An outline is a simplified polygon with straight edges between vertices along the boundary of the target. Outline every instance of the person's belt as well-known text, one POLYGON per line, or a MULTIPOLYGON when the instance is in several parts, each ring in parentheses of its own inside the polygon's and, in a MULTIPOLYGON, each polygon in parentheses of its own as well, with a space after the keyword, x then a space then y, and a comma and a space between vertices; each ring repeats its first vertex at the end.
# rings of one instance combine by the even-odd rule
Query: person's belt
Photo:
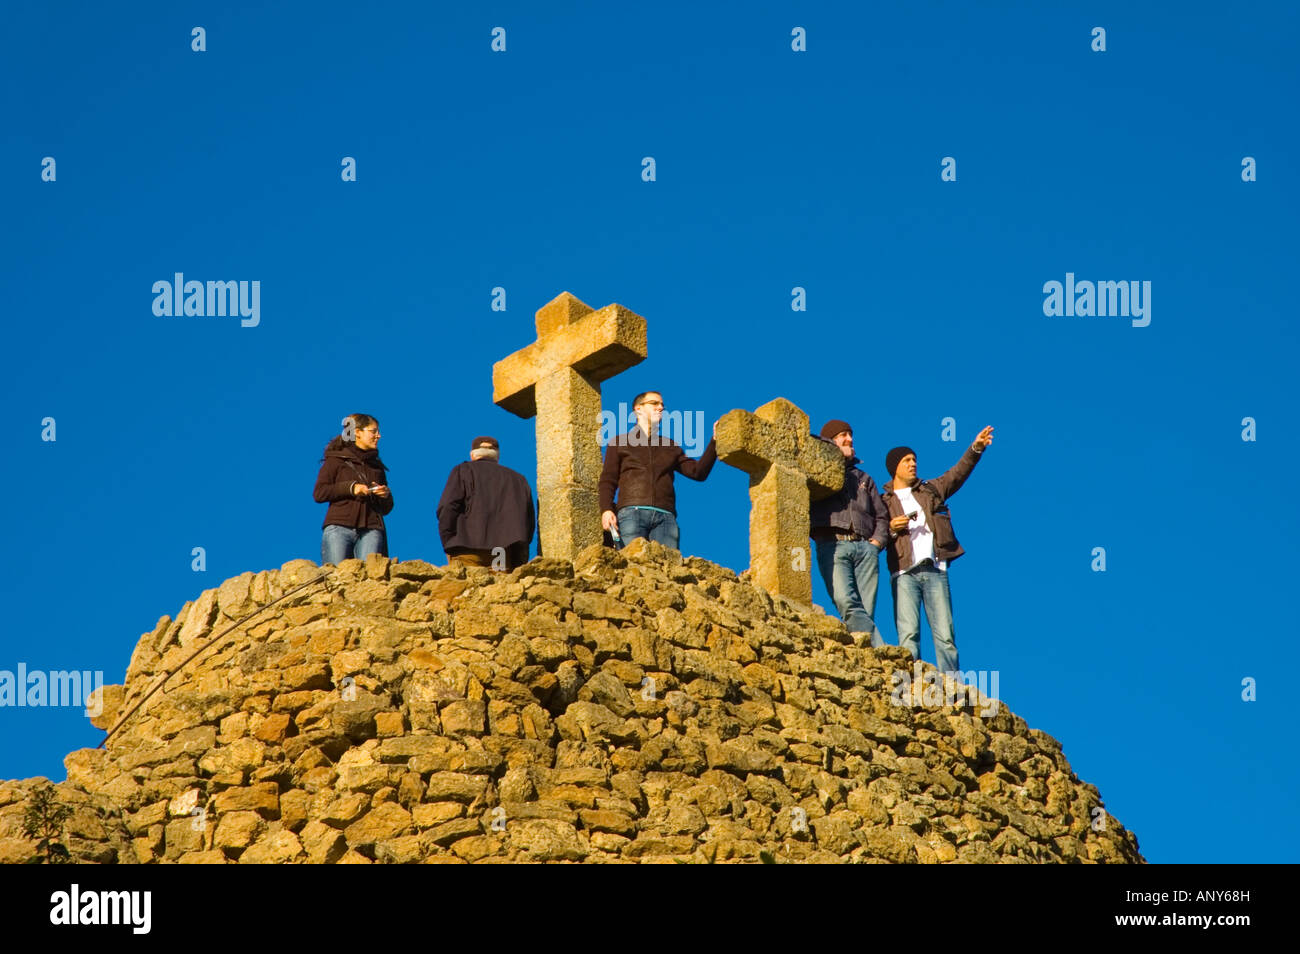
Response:
POLYGON ((855 532, 844 532, 827 528, 818 528, 812 532, 813 538, 819 540, 851 541, 858 542, 867 540, 868 538, 855 532))

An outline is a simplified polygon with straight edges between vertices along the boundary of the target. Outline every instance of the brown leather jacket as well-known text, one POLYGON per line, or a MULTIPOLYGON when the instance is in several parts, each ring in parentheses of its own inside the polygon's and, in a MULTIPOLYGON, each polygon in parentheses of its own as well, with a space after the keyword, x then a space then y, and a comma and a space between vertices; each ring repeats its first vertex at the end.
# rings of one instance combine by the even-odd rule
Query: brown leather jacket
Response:
MULTIPOLYGON (((972 445, 952 468, 941 476, 928 480, 914 480, 911 486, 914 497, 925 514, 926 522, 934 534, 934 560, 953 561, 965 552, 955 537, 946 500, 963 485, 982 456, 972 445)), ((900 533, 891 530, 886 550, 891 574, 899 572, 900 566, 910 569, 914 560, 910 535, 906 530, 900 533)), ((881 496, 888 510, 889 519, 904 515, 902 503, 894 491, 894 483, 892 479, 885 486, 881 496)))
POLYGON ((617 436, 607 444, 599 487, 599 504, 601 512, 615 510, 615 493, 618 509, 631 505, 653 506, 675 514, 674 472, 679 472, 692 480, 705 481, 716 461, 716 442, 711 440, 699 460, 687 457, 683 449, 670 439, 659 437, 647 438, 638 426, 628 433, 617 436))
POLYGON ((322 527, 333 525, 355 528, 385 529, 383 517, 394 508, 393 496, 383 497, 372 495, 357 497, 352 494, 352 486, 356 483, 387 485, 386 468, 376 451, 364 452, 357 449, 355 443, 346 441, 340 436, 335 438, 327 445, 314 490, 314 499, 319 503, 330 502, 322 527))

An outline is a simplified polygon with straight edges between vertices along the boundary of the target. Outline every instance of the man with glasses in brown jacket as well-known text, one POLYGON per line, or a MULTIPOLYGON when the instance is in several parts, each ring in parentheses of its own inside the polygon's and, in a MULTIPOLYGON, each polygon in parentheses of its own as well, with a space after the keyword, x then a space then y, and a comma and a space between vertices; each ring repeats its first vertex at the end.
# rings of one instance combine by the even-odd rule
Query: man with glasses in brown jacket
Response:
POLYGON ((603 529, 625 544, 638 537, 645 537, 674 549, 679 549, 679 530, 676 519, 673 479, 676 471, 695 481, 705 481, 716 462, 716 440, 711 439, 700 458, 690 459, 679 445, 658 433, 664 410, 662 393, 648 390, 636 396, 633 403, 637 424, 632 430, 608 441, 599 486, 599 502, 603 529))

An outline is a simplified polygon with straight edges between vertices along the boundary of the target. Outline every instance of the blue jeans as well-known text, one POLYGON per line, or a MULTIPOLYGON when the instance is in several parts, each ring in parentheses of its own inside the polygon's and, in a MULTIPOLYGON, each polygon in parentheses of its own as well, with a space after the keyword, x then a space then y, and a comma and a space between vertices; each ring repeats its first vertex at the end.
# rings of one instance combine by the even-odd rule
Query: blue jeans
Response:
POLYGON ((900 645, 910 651, 914 659, 920 659, 920 609, 922 601, 934 641, 937 668, 943 672, 960 671, 957 649, 955 645, 950 593, 947 572, 932 565, 926 565, 895 576, 892 581, 896 625, 900 645))
POLYGON ((673 549, 679 549, 679 529, 674 515, 663 511, 633 506, 623 508, 617 512, 619 532, 624 545, 639 537, 646 537, 653 541, 673 549))
POLYGON ((874 622, 878 583, 878 561, 880 550, 868 541, 830 540, 817 540, 816 545, 817 563, 827 590, 848 630, 854 633, 869 633, 872 647, 884 646, 884 642, 874 622))
POLYGON ((348 558, 363 559, 372 552, 387 557, 386 537, 383 529, 363 529, 332 525, 323 528, 321 548, 322 564, 337 564, 348 558))

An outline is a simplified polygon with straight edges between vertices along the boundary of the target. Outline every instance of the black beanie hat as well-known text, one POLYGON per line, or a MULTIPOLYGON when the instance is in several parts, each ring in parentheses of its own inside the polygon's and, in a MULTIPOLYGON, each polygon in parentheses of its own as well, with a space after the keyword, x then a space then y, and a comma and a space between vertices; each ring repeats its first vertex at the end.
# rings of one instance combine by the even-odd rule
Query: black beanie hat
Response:
POLYGON ((840 420, 831 420, 824 424, 820 431, 820 437, 827 440, 832 440, 840 433, 845 431, 852 432, 852 428, 847 422, 840 420))
POLYGON ((892 479, 897 469, 899 462, 909 454, 915 456, 915 452, 909 447, 903 446, 892 448, 886 455, 886 467, 888 473, 892 479))

